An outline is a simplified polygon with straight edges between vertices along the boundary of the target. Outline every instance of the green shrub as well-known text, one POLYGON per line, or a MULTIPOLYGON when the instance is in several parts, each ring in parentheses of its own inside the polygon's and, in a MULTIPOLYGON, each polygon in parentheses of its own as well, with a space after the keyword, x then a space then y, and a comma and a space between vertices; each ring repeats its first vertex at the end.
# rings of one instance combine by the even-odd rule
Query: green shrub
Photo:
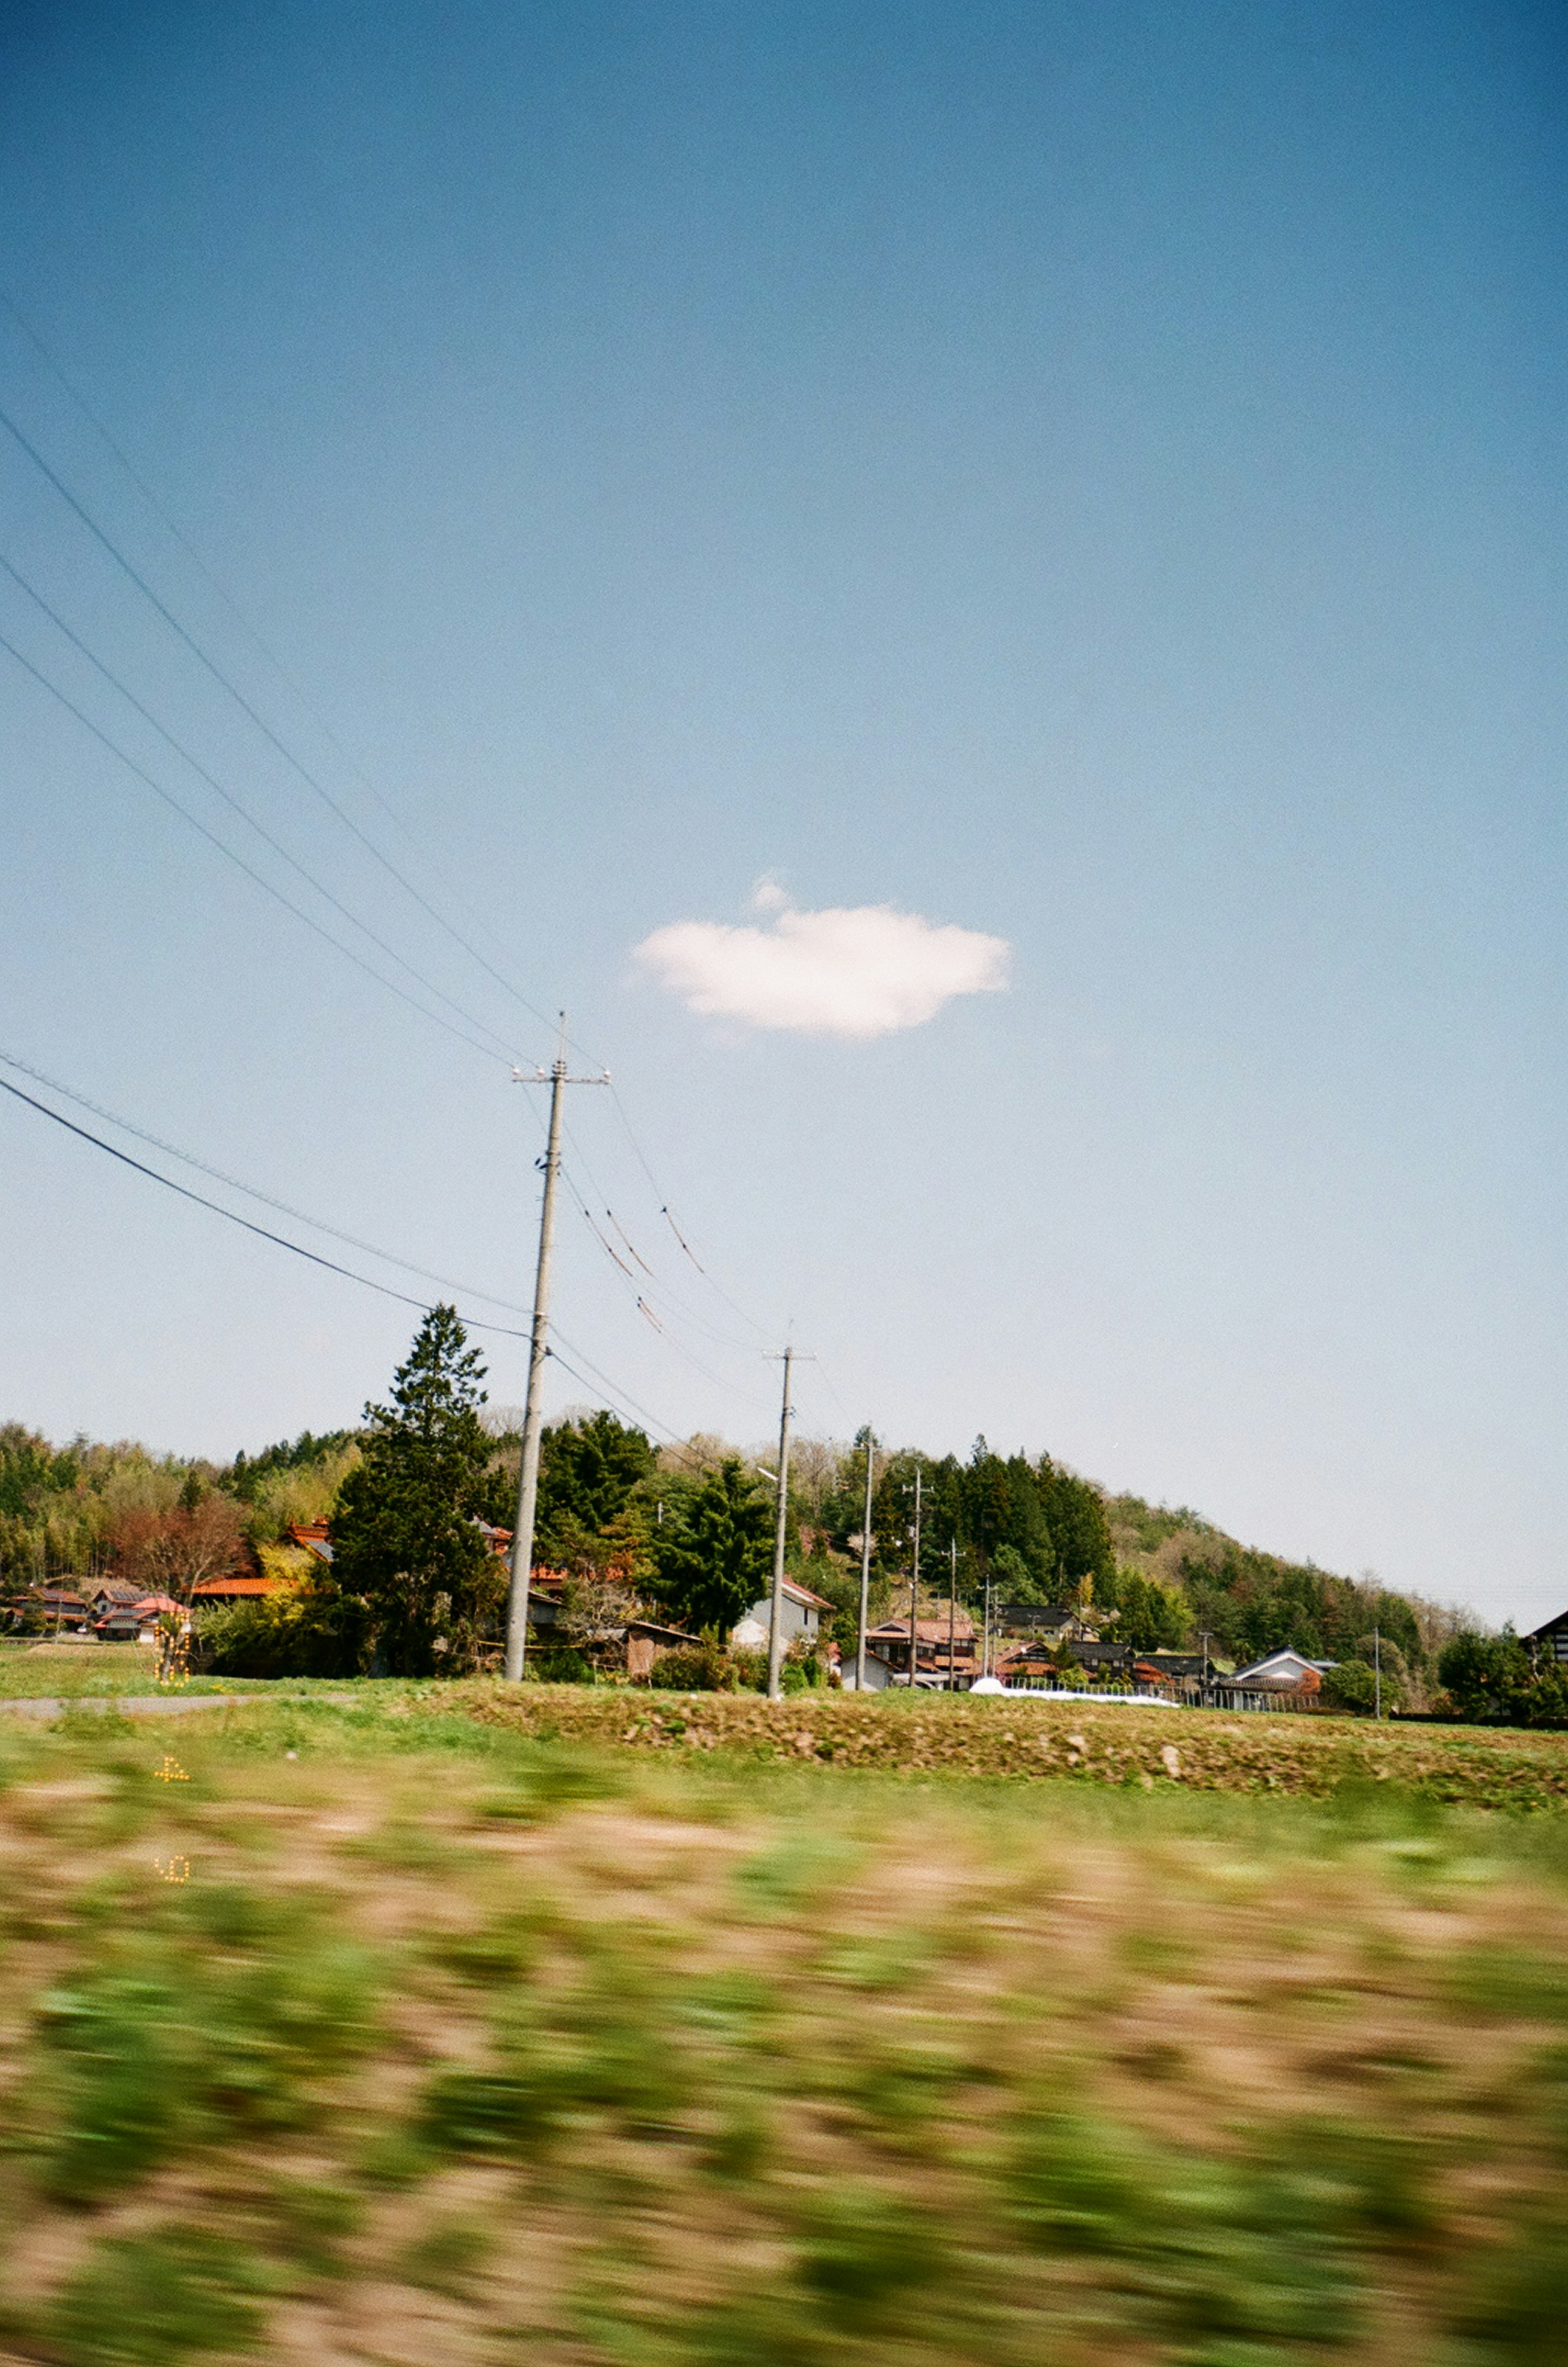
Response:
POLYGON ((1129 2300, 1134 2316, 1172 2339, 1206 2346, 1178 2355, 1197 2360, 1261 2361, 1274 2352, 1247 2347, 1298 2336, 1306 2327, 1320 2345, 1342 2341, 1352 2332, 1354 2293, 1343 2236, 1344 2199, 1328 2181, 1259 2160, 1233 2164, 1198 2154, 1165 2156, 1111 2124, 1051 2111, 1025 2117, 1010 2168, 1014 2224, 1032 2248, 1052 2254, 1099 2256, 1129 2300))
POLYGON ((1460 2357, 1465 2367, 1559 2367, 1564 2354, 1562 2294, 1568 2287, 1568 2235, 1558 2221, 1539 2221, 1526 2225, 1479 2263, 1451 2319, 1454 2331, 1469 2338, 1460 2357))
POLYGON ((1374 1706, 1376 1685, 1373 1670, 1359 1660, 1350 1659, 1323 1672, 1321 1697, 1324 1707, 1337 1711, 1361 1714, 1370 1714, 1374 1706))
POLYGON ((400 2272, 411 2283, 456 2298, 463 2298, 493 2243, 490 2229, 481 2222, 471 2218, 451 2217, 436 2222, 404 2249, 399 2264, 400 2272))
POLYGON ((683 1692, 737 1692, 743 1688, 734 1655, 711 1637, 661 1653, 654 1661, 649 1682, 655 1688, 683 1692))
POLYGON ((342 2070, 376 2036, 376 1975, 364 1951, 316 1930, 304 1919, 256 1905, 235 1885, 175 1908, 175 1929, 141 1944, 136 1968, 90 1967, 46 1994, 39 2014, 45 2080, 55 2104, 45 2182, 60 2197, 87 2202, 143 2174, 186 2146, 219 2135, 302 2126, 316 2111, 318 2083, 342 2070), (193 1958, 179 1946, 180 1924, 188 1922, 227 1948, 224 1956, 193 1958))
POLYGON ((42 1999, 40 2019, 65 2090, 51 2150, 46 2183, 61 2198, 87 2202, 141 2175, 169 2156, 194 2129, 195 2116, 187 2075, 187 2050, 179 2041, 186 2008, 178 1992, 155 1981, 126 1977, 55 1988, 42 1999))
POLYGON ((270 2191, 271 2209, 286 2246, 291 2266, 313 2277, 342 2276, 350 2266, 340 2248, 342 2240, 356 2232, 364 2216, 361 2200, 351 2190, 333 2180, 287 2177, 276 2180, 270 2191))
POLYGON ((369 1662, 369 1614, 364 1603, 324 1580, 283 1589, 271 1595, 202 1613, 196 1623, 195 1652, 202 1667, 217 1674, 257 1678, 306 1677, 344 1679, 360 1673, 369 1662))
POLYGON ((252 2258, 212 2238, 164 2229, 147 2237, 108 2239, 97 2245, 85 2266, 70 2281, 49 2314, 48 2331, 66 2367, 159 2367, 189 2352, 230 2352, 253 2347, 262 2332, 262 2313, 253 2296, 263 2281, 252 2258))
POLYGON ((442 2153, 528 2155, 543 2148, 553 2139, 563 2105, 570 2101, 570 2084, 554 2081, 544 2066, 512 2066, 501 2071, 456 2070, 436 2076, 426 2090, 416 2133, 423 2144, 442 2153))
POLYGON ((534 1649, 528 1657, 528 1668, 538 1682, 578 1684, 594 1684, 598 1680, 597 1671, 582 1653, 571 1648, 551 1647, 534 1649))
POLYGON ((766 1691, 767 1659, 766 1650, 722 1646, 716 1638, 705 1637, 691 1645, 672 1648, 655 1659, 649 1682, 655 1689, 697 1693, 744 1693, 766 1691))
POLYGON ((841 2181, 815 2194, 803 2214, 798 2271, 807 2290, 839 2317, 861 2325, 882 2318, 899 2299, 918 2298, 923 2307, 942 2267, 942 2248, 938 2230, 902 2198, 862 2182, 841 2181))

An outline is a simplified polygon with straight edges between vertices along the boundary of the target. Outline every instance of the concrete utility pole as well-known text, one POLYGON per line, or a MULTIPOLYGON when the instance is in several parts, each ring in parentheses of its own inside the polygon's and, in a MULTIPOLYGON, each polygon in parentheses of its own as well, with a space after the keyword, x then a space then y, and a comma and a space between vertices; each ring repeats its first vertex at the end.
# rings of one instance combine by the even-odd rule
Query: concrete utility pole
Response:
POLYGON ((915 1478, 914 1518, 912 1539, 909 1653, 908 1683, 911 1690, 916 1687, 918 1662, 917 1622, 922 1475, 917 1467, 915 1478))
POLYGON ((1382 1712, 1381 1685, 1381 1637, 1378 1626, 1374 1625, 1374 1718, 1381 1721, 1382 1712))
POLYGON ((874 1434, 869 1423, 866 1432, 866 1470, 864 1512, 862 1539, 860 1593, 855 1670, 857 1693, 863 1693, 865 1686, 865 1664, 870 1570, 873 1546, 872 1530, 874 1455, 874 1434))
POLYGON ((781 1670, 784 1653, 782 1619, 786 1531, 791 1418, 790 1389, 794 1351, 787 1346, 782 1359, 784 1366, 778 1469, 776 1486, 775 1535, 769 1631, 768 1700, 777 1702, 782 1696, 781 1670))
POLYGON ((948 1691, 956 1692, 955 1647, 956 1556, 956 1537, 950 1539, 950 1603, 948 1691))
MULTIPOLYGON (((539 1467, 544 1364, 547 1353, 548 1306, 556 1200, 559 1172, 563 1088, 570 1083, 609 1084, 608 1070, 596 1078, 570 1078, 564 1055, 565 1014, 561 1017, 561 1050, 548 1073, 551 1096, 526 1391, 517 1508, 512 1550, 504 1675, 509 1682, 521 1682, 525 1667, 539 1467)), ((546 1082, 547 1074, 541 1067, 532 1078, 513 1069, 513 1083, 546 1082)))

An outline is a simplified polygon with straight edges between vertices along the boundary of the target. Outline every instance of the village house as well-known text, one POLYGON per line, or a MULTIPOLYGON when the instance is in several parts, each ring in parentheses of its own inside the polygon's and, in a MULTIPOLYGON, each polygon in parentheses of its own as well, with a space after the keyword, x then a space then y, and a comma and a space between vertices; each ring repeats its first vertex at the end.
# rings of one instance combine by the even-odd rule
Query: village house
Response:
POLYGON ((32 1587, 12 1600, 8 1606, 13 1626, 28 1630, 42 1630, 75 1639, 88 1640, 91 1634, 91 1605, 87 1581, 68 1580, 32 1587))
POLYGON ((1331 1660, 1312 1660, 1293 1649, 1283 1647, 1242 1668, 1224 1681, 1228 1687, 1314 1693, 1321 1690, 1322 1675, 1337 1664, 1331 1660))
POLYGON ((1568 1610, 1520 1638, 1534 1662, 1568 1663, 1568 1610))
POLYGON ((148 1590, 129 1580, 109 1579, 96 1581, 89 1598, 95 1625, 118 1612, 128 1611, 145 1596, 148 1590))
POLYGON ((1134 1668, 1134 1680, 1140 1687, 1159 1688, 1175 1694, 1200 1688, 1217 1674, 1218 1663, 1201 1655, 1158 1648, 1136 1656, 1134 1668))
POLYGON ((191 1591, 192 1608, 228 1605, 269 1595, 276 1591, 276 1581, 263 1573, 238 1572, 199 1582, 191 1591))
POLYGON ((129 1604, 121 1603, 111 1606, 94 1622, 96 1637, 104 1643, 126 1642, 151 1643, 156 1640, 161 1618, 166 1615, 179 1620, 186 1616, 183 1607, 164 1592, 139 1596, 129 1604))
MULTIPOLYGON (((822 1615, 833 1612, 834 1606, 811 1590, 786 1577, 783 1582, 781 1608, 781 1631, 785 1648, 799 1639, 814 1647, 819 1637, 822 1615)), ((731 1631, 730 1641, 736 1647, 750 1648, 766 1648, 770 1640, 771 1592, 752 1605, 731 1631)))
POLYGON ((1101 1623, 1081 1609, 1067 1605, 1010 1603, 992 1605, 991 1625, 995 1635, 1039 1639, 1055 1647, 1066 1642, 1097 1641, 1101 1623))
MULTIPOLYGON (((1070 1655, 1070 1665, 1096 1682, 1133 1683, 1137 1656, 1131 1647, 1084 1638, 1075 1638, 1057 1648, 1070 1655)), ((996 1658, 996 1673, 1009 1685, 1074 1683, 1072 1676, 1065 1672, 1044 1639, 1012 1648, 996 1658)))
MULTIPOLYGON (((959 1609, 953 1619, 950 1646, 950 1621, 946 1613, 915 1621, 916 1666, 914 1682, 925 1690, 967 1689, 979 1672, 975 1626, 970 1614, 959 1609)), ((895 1684, 909 1684, 909 1620, 907 1616, 886 1620, 866 1631, 866 1691, 879 1691, 895 1684)), ((843 1682, 850 1690, 854 1690, 854 1665, 846 1658, 842 1664, 843 1682)))

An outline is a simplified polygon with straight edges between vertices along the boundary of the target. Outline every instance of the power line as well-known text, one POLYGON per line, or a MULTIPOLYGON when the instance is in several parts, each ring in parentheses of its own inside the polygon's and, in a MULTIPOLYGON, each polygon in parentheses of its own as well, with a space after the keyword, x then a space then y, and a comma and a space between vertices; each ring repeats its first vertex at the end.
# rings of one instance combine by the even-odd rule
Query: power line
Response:
POLYGON ((286 864, 347 922, 439 1001, 487 1036, 510 1060, 517 1053, 482 1020, 434 984, 317 879, 193 753, 186 749, 91 649, 2 552, 0 566, 64 637, 180 757, 286 864))
MULTIPOLYGON (((1 1077, 0 1090, 141 1176, 250 1233, 345 1280, 422 1312, 429 1312, 429 1303, 357 1273, 249 1219, 152 1168, 1 1077)), ((548 1353, 592 1392, 597 1387, 661 1435, 673 1452, 684 1451, 675 1433, 644 1409, 571 1343, 564 1342, 570 1353, 598 1376, 595 1382, 589 1381, 551 1345, 548 1353)), ((491 1322, 465 1314, 460 1318, 468 1328, 504 1338, 527 1339, 528 1331, 491 1322)), ((365 1243, 368 1252, 398 1265, 405 1263, 365 1243)))
POLYGON ((219 1183, 333 1239, 427 1281, 521 1315, 528 1315, 529 1309, 470 1284, 425 1269, 310 1215, 217 1168, 130 1121, 16 1057, 0 1050, 0 1062, 156 1150, 219 1183))
POLYGON ((617 1090, 612 1084, 611 1096, 615 1111, 633 1151, 653 1192, 660 1215, 664 1217, 682 1251, 708 1285, 761 1340, 773 1336, 728 1294, 696 1257, 674 1218, 662 1188, 641 1147, 617 1090))
MULTIPOLYGON (((58 382, 113 456, 161 525, 178 545, 344 764, 417 854, 423 852, 413 833, 361 763, 345 748, 289 668, 286 665, 163 504, 104 421, 63 368, 39 332, 6 290, 0 288, 0 301, 58 382)), ((507 979, 492 972, 509 993, 536 1018, 544 1017, 507 979)), ((573 1048, 591 1056, 573 1038, 573 1048)))
POLYGON ((727 1390, 752 1410, 761 1410, 761 1402, 750 1396, 739 1384, 714 1371, 666 1328, 666 1316, 660 1312, 653 1295, 643 1290, 626 1264, 602 1233, 591 1212, 580 1200, 580 1211, 596 1240, 629 1285, 636 1305, 671 1350, 713 1385, 727 1390))
POLYGON ((151 510, 246 632, 254 644, 297 696, 303 697, 284 667, 195 547, 164 507, 97 412, 68 376, 30 321, 23 314, 8 292, 0 288, 0 301, 56 379, 119 464, 151 510))
MULTIPOLYGON (((150 1167, 68 1118, 5 1079, 0 1079, 0 1089, 86 1142, 166 1189, 260 1238, 337 1275, 400 1303, 428 1312, 429 1304, 356 1273, 247 1218, 150 1167)), ((528 1336, 525 1332, 465 1316, 462 1319, 471 1328, 517 1339, 528 1336)))
MULTIPOLYGON (((298 756, 184 625, 8 413, 0 408, 2 425, 78 519, 185 646, 290 767, 406 894, 492 980, 536 1019, 546 1016, 428 900, 298 756)), ((424 989, 499 1045, 504 1040, 428 980, 310 873, 149 711, 9 563, 0 560, 22 589, 131 706, 257 834, 346 921, 424 989)), ((0 290, 2 300, 68 395, 84 413, 159 520, 187 555, 280 677, 308 707, 303 693, 180 528, 170 516, 107 426, 70 379, 12 300, 0 290)), ((254 880, 372 977, 477 1049, 472 1039, 421 1005, 345 947, 256 873, 137 765, 8 641, 0 641, 85 727, 254 880)), ((719 1297, 761 1338, 766 1332, 701 1265, 662 1200, 661 1208, 683 1252, 719 1297)), ((320 729, 395 823, 400 819, 318 717, 320 729)), ((617 1114, 656 1195, 660 1188, 617 1094, 617 1114)), ((707 1330, 688 1309, 683 1319, 707 1330)))
POLYGON ((570 1352, 598 1378, 591 1380, 562 1355, 559 1348, 553 1342, 548 1351, 549 1357, 592 1395, 602 1391, 625 1413, 629 1412, 635 1420, 660 1434, 664 1450, 682 1456, 692 1469, 701 1469, 701 1462, 674 1433, 638 1405, 637 1401, 613 1384, 575 1347, 570 1352))
POLYGON ((7 638, 0 632, 0 645, 92 735, 166 804, 259 888, 360 970, 423 1015, 486 1058, 506 1063, 511 1056, 493 1050, 437 1013, 431 1011, 338 939, 240 855, 120 747, 7 638))
MULTIPOLYGON (((316 777, 300 762, 186 629, 9 414, 0 410, 0 421, 83 524, 149 601, 171 629, 310 788, 421 908, 498 984, 535 1018, 549 1025, 547 1015, 523 994, 511 979, 494 968, 397 868, 316 777)), ((310 715, 318 729, 394 824, 409 837, 407 827, 364 768, 340 742, 325 721, 314 709, 305 692, 163 504, 98 413, 63 368, 41 335, 6 290, 0 289, 0 301, 39 356, 46 367, 105 445, 161 524, 184 551, 242 628, 262 656, 310 715)), ((220 787, 211 778, 117 680, 46 606, 46 612, 86 655, 176 749, 215 787, 220 787)), ((615 1098, 618 1116, 635 1153, 661 1205, 661 1213, 669 1214, 660 1188, 631 1126, 618 1093, 615 1098)), ((761 1337, 771 1336, 707 1274, 677 1231, 687 1255, 726 1302, 761 1337)), ((355 926, 362 928, 383 951, 391 951, 298 865, 293 866, 355 926)), ((248 821, 292 865, 292 860, 243 808, 239 808, 248 821)), ((417 978, 421 975, 399 955, 390 955, 417 978)), ((465 1013, 472 1023, 493 1036, 493 1032, 465 1013)), ((17 580, 35 599, 39 596, 17 576, 17 580)), ((588 1056, 586 1049, 572 1037, 572 1047, 588 1056)), ((442 1001, 452 1002, 432 986, 442 1001)))
MULTIPOLYGON (((423 896, 273 729, 161 598, 8 413, 0 408, 2 425, 89 532, 188 650, 308 787, 401 889, 485 973, 535 1018, 549 1024, 546 1015, 423 896)), ((298 685, 160 503, 107 426, 73 384, 11 298, 0 290, 0 300, 118 462, 156 516, 191 559, 283 681, 307 704, 298 685)), ((433 985, 318 882, 193 758, 39 599, 53 621, 169 742, 318 893, 427 990, 498 1042, 493 1031, 433 985)), ((616 1111, 637 1157, 684 1253, 724 1302, 761 1338, 770 1336, 700 1263, 677 1227, 617 1093, 616 1111)), ((394 822, 400 819, 318 717, 319 727, 394 822)), ((39 598, 12 568, 15 578, 33 598, 39 598)))
POLYGON ((547 1016, 536 1008, 462 935, 400 871, 295 754, 178 619, 6 411, 0 408, 0 426, 4 426, 83 524, 216 682, 224 689, 277 753, 411 899, 496 982, 538 1020, 547 1016))
MULTIPOLYGON (((684 1304, 670 1281, 649 1265, 631 1241, 609 1204, 604 1187, 591 1168, 580 1144, 568 1127, 563 1129, 575 1162, 586 1177, 608 1220, 619 1233, 630 1253, 643 1268, 678 1319, 690 1324, 719 1346, 748 1354, 755 1353, 750 1342, 739 1341, 716 1330, 684 1304)), ((598 1232, 596 1221, 589 1212, 581 1187, 567 1172, 588 1223, 598 1232)), ((618 1264, 623 1263, 600 1235, 601 1242, 618 1264)), ((610 1090, 615 1099, 613 1082, 610 1090)))

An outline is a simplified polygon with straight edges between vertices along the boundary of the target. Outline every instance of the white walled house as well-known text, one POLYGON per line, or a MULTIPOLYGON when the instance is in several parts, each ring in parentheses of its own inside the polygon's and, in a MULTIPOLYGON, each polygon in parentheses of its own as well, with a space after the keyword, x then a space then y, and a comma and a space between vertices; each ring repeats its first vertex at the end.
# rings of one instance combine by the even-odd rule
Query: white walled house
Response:
MULTIPOLYGON (((798 1638, 813 1645, 818 1638, 823 1614, 832 1614, 834 1606, 807 1588, 786 1577, 782 1587, 781 1632, 785 1648, 798 1638)), ((731 1631, 730 1643, 740 1648, 765 1648, 770 1640, 771 1592, 755 1603, 731 1631)))
POLYGON ((1330 1660, 1313 1660, 1287 1647, 1269 1653, 1257 1662, 1237 1670, 1224 1682, 1233 1687, 1244 1685, 1292 1689, 1309 1686, 1337 1664, 1330 1660))

